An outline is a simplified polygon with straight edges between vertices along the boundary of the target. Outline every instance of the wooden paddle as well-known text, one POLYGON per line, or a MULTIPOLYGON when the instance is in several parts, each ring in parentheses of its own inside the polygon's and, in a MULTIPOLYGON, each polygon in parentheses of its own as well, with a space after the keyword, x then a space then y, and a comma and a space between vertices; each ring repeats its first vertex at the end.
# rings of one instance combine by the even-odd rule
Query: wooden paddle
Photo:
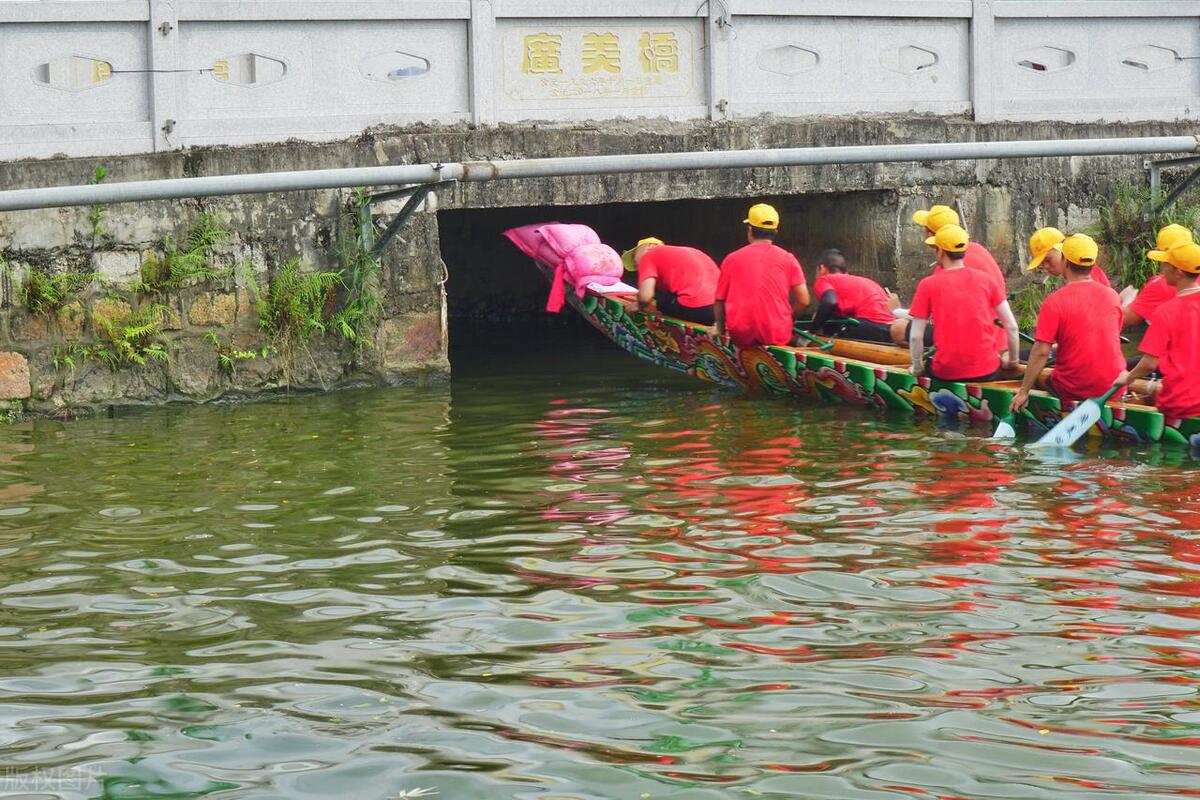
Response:
POLYGON ((1104 404, 1118 391, 1123 387, 1120 383, 1112 387, 1103 395, 1097 398, 1090 398, 1080 402, 1072 412, 1032 445, 1036 447, 1070 447, 1101 417, 1104 404))
POLYGON ((1014 426, 1016 415, 1011 413, 1004 416, 999 422, 994 433, 990 438, 993 440, 1004 440, 1016 438, 1016 432, 1014 426))
POLYGON ((834 340, 823 340, 803 330, 795 329, 795 333, 816 345, 823 351, 827 351, 833 348, 834 344, 834 340))
MULTIPOLYGON (((1019 331, 1019 338, 1028 343, 1035 343, 1035 338, 1030 334, 1025 332, 1019 331)), ((1123 335, 1119 335, 1119 339, 1121 343, 1129 343, 1129 338, 1123 335)))

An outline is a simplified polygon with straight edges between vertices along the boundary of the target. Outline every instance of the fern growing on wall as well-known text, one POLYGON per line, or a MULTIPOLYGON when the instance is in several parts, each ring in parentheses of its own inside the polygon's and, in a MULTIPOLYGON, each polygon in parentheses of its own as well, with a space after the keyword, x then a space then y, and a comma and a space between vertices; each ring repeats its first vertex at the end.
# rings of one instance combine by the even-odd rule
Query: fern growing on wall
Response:
POLYGON ((140 282, 135 288, 140 291, 153 293, 172 288, 176 288, 195 282, 204 282, 223 279, 233 274, 233 268, 215 266, 214 261, 215 248, 229 239, 229 231, 214 213, 201 212, 197 217, 182 246, 172 237, 168 236, 163 241, 164 257, 160 259, 152 253, 142 264, 140 282))
POLYGON ((341 273, 322 271, 309 272, 302 270, 300 259, 292 259, 277 269, 271 277, 265 294, 253 279, 248 283, 254 296, 260 326, 280 349, 306 341, 316 334, 324 334, 332 315, 335 288, 341 283, 341 273))
POLYGON ((163 361, 168 360, 167 350, 160 338, 167 311, 166 307, 158 304, 146 304, 141 307, 109 316, 94 310, 93 319, 96 328, 97 340, 87 352, 88 357, 99 359, 114 368, 124 365, 145 365, 150 359, 163 361))
POLYGON ((1101 197, 1097 205, 1097 223, 1088 231, 1102 247, 1101 263, 1117 289, 1129 285, 1139 288, 1159 270, 1160 265, 1146 258, 1146 252, 1154 248, 1157 231, 1166 224, 1177 223, 1191 229, 1195 234, 1200 207, 1179 201, 1164 209, 1153 202, 1149 188, 1125 185, 1118 188, 1111 198, 1101 197))
MULTIPOLYGON (((23 305, 32 313, 38 315, 50 315, 63 306, 69 298, 86 288, 94 278, 94 272, 80 273, 76 272, 50 273, 33 267, 25 279, 19 283, 18 294, 23 305)), ((15 285, 18 276, 4 258, 0 258, 0 267, 15 285)))

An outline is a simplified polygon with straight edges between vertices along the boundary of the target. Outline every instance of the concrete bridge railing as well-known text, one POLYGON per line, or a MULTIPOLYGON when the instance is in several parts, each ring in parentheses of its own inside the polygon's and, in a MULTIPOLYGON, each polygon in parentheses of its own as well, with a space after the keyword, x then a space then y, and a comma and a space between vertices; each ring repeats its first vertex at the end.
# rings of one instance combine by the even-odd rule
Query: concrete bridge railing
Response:
POLYGON ((205 145, 344 138, 376 125, 597 121, 634 118, 738 120, 766 113, 789 117, 899 113, 972 115, 977 122, 1043 120, 1075 122, 1197 119, 1200 114, 1200 3, 1195 0, 618 0, 269 0, 242 2, 197 0, 47 0, 0 3, 0 159, 130 154, 205 145))

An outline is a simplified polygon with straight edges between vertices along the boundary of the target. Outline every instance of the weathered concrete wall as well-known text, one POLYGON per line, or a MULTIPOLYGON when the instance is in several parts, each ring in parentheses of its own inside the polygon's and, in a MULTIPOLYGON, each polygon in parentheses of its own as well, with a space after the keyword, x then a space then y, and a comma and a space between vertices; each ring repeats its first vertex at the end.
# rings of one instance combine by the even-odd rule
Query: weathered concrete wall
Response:
MULTIPOLYGON (((332 336, 313 340, 302 363, 282 364, 280 355, 240 363, 233 374, 215 367, 216 352, 206 333, 248 347, 263 341, 246 289, 236 281, 184 288, 165 297, 174 323, 166 333, 170 362, 114 371, 101 363, 66 369, 54 365, 55 346, 94 335, 95 303, 114 300, 134 304, 140 299, 129 287, 135 265, 169 236, 183 237, 200 206, 167 202, 105 208, 102 235, 95 242, 87 208, 0 214, 0 252, 19 272, 29 266, 100 273, 70 313, 37 319, 17 306, 11 281, 0 290, 0 353, 17 353, 28 362, 30 407, 37 411, 108 404, 195 400, 293 387, 322 388, 350 381, 400 381, 447 374, 443 251, 448 257, 451 282, 462 279, 468 296, 487 298, 490 270, 508 269, 515 251, 497 236, 501 223, 564 218, 563 211, 592 220, 619 247, 650 229, 674 240, 702 245, 718 256, 741 243, 740 211, 748 199, 775 201, 784 213, 785 240, 807 262, 830 244, 844 247, 865 271, 907 293, 925 271, 929 255, 909 217, 914 209, 959 199, 974 237, 988 245, 1015 279, 1029 231, 1045 223, 1073 230, 1090 222, 1096 200, 1122 181, 1144 181, 1139 158, 1077 158, 843 166, 560 178, 465 184, 442 191, 437 199, 455 239, 442 246, 434 213, 419 213, 384 259, 380 284, 385 312, 374 342, 361 356, 332 336), (601 210, 623 203, 650 203, 639 213, 601 210), (467 226, 461 213, 471 210, 496 219, 467 226)), ((761 119, 742 123, 631 122, 565 126, 429 127, 374 131, 350 141, 324 145, 295 143, 106 159, 111 180, 473 159, 995 139, 1042 139, 1189 133, 1186 124, 1065 125, 1060 123, 978 124, 959 119, 892 117, 817 121, 761 119)), ((317 192, 228 198, 202 205, 224 216, 233 235, 220 257, 250 262, 261 286, 290 257, 319 269, 334 269, 347 194, 317 192)), ((0 186, 21 187, 84 182, 91 174, 96 160, 55 160, 0 164, 0 186)), ((23 374, 0 363, 0 395, 23 374)))

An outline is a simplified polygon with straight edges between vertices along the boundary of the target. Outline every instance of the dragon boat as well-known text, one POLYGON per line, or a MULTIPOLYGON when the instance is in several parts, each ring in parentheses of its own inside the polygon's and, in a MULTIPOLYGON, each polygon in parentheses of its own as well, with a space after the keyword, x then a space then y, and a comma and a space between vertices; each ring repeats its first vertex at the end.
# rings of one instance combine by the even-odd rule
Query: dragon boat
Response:
MULTIPOLYGON (((813 337, 811 346, 766 346, 743 349, 712 335, 709 327, 637 309, 635 294, 590 285, 582 295, 567 292, 567 302, 586 320, 624 350, 651 363, 719 385, 763 393, 807 397, 827 403, 843 403, 960 419, 961 423, 992 425, 1009 413, 1012 397, 1020 386, 1023 367, 994 381, 971 383, 941 381, 911 374, 907 349, 837 337, 813 337)), ((1169 419, 1152 406, 1127 401, 1110 401, 1088 435, 1133 443, 1163 442, 1200 447, 1200 418, 1169 419)), ((1051 428, 1078 405, 1036 389, 1026 409, 1016 416, 1015 428, 1035 437, 1051 428)), ((554 270, 534 261, 547 279, 552 279, 554 270)))

